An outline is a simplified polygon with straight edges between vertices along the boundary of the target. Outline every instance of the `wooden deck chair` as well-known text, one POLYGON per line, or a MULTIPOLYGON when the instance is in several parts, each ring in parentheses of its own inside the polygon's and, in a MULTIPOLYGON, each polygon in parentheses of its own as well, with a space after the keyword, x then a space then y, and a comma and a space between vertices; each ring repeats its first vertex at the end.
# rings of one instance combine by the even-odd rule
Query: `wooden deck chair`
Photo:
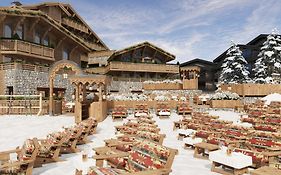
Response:
POLYGON ((46 139, 42 139, 38 140, 39 144, 39 149, 38 154, 36 157, 34 166, 37 167, 39 167, 43 165, 44 164, 49 163, 56 162, 60 161, 60 157, 59 159, 61 147, 63 143, 67 142, 70 138, 70 133, 66 132, 57 132, 55 133, 49 134, 46 139))
POLYGON ((79 149, 77 147, 77 143, 83 131, 83 127, 82 127, 78 125, 79 126, 75 126, 71 128, 65 128, 65 132, 69 132, 70 133, 66 135, 69 135, 69 137, 66 142, 63 143, 61 149, 60 148, 60 153, 72 153, 79 152, 79 149))
MULTIPOLYGON (((177 149, 172 149, 155 143, 144 140, 145 141, 140 142, 132 147, 132 150, 128 153, 124 153, 114 152, 114 150, 110 150, 99 155, 93 156, 93 158, 97 160, 96 163, 96 167, 91 167, 89 173, 103 172, 107 172, 107 170, 116 172, 114 168, 118 167, 118 168, 126 171, 127 172, 122 171, 115 174, 138 174, 143 175, 152 173, 153 174, 169 174, 171 171, 171 167, 173 163, 174 158, 177 153, 177 149), (113 169, 107 168, 103 169, 103 162, 105 159, 107 162, 111 161, 111 165, 113 169), (111 159, 115 160, 116 165, 112 165, 113 161, 111 159)), ((106 174, 108 173, 103 173, 106 174)))
POLYGON ((125 106, 118 106, 114 108, 112 112, 112 118, 113 120, 118 119, 122 119, 127 117, 127 110, 125 106))
POLYGON ((11 175, 16 174, 14 175, 21 174, 28 175, 32 175, 33 165, 34 167, 34 162, 38 152, 39 147, 38 142, 36 138, 32 139, 29 139, 24 142, 24 144, 21 149, 17 148, 14 150, 0 152, 0 161, 1 159, 2 163, 0 166, 0 174, 3 175, 11 175), (17 160, 10 160, 10 155, 13 154, 17 154, 17 160))
POLYGON ((158 103, 157 106, 156 113, 158 117, 159 115, 159 118, 169 118, 171 114, 170 108, 169 107, 167 103, 158 103))
POLYGON ((96 133, 96 129, 98 125, 98 123, 96 119, 92 118, 87 118, 89 119, 82 121, 85 122, 91 126, 91 127, 89 135, 92 135, 96 133))
POLYGON ((177 108, 178 110, 178 114, 181 115, 192 114, 192 108, 190 108, 188 103, 184 102, 180 103, 179 103, 177 108))
POLYGON ((77 145, 85 144, 90 142, 88 139, 88 137, 91 133, 92 125, 90 123, 84 122, 82 122, 78 125, 83 128, 82 131, 81 135, 78 139, 77 145))

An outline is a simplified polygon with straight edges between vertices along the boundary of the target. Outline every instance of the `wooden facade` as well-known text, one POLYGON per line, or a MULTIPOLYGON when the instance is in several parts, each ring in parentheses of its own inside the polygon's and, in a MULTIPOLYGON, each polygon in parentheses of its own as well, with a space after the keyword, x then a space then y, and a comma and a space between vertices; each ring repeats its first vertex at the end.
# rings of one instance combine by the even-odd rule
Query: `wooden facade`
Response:
POLYGON ((148 42, 142 42, 144 43, 137 44, 124 49, 112 52, 106 51, 93 53, 89 63, 89 68, 85 70, 90 73, 94 73, 105 74, 113 77, 113 79, 128 81, 137 81, 141 80, 142 81, 154 79, 165 79, 173 77, 179 73, 179 65, 171 64, 166 64, 170 61, 174 60, 175 56, 152 44, 148 42))
POLYGON ((216 80, 215 75, 215 66, 216 65, 211 62, 199 59, 195 59, 181 64, 180 67, 180 73, 183 80, 183 89, 190 89, 194 90, 198 89, 203 90, 215 90, 215 84, 216 80))
POLYGON ((10 7, 1 7, 0 10, 1 17, 0 22, 0 57, 1 62, 8 62, 21 61, 26 63, 50 65, 54 62, 64 59, 73 61, 82 66, 82 67, 87 65, 88 60, 83 58, 87 58, 89 53, 93 51, 104 50, 108 50, 107 47, 73 9, 69 4, 55 3, 45 3, 31 6, 18 6, 14 5, 10 7))

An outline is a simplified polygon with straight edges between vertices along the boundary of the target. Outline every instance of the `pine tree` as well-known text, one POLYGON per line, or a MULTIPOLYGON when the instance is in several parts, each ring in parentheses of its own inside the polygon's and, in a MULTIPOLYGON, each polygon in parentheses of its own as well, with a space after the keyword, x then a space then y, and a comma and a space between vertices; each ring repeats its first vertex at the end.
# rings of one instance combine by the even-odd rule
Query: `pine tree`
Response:
POLYGON ((249 72, 246 67, 247 62, 243 56, 242 57, 242 53, 240 50, 237 46, 237 45, 232 42, 232 44, 228 51, 227 52, 226 57, 221 67, 222 67, 222 71, 220 76, 219 78, 219 82, 222 83, 245 83, 250 81, 249 74, 249 72))
POLYGON ((271 34, 267 36, 267 40, 264 42, 259 54, 258 53, 258 58, 255 63, 254 69, 253 70, 255 74, 254 75, 256 84, 257 83, 270 83, 274 82, 274 76, 279 75, 280 77, 281 69, 281 41, 280 36, 276 33, 278 33, 276 29, 274 29, 271 34))

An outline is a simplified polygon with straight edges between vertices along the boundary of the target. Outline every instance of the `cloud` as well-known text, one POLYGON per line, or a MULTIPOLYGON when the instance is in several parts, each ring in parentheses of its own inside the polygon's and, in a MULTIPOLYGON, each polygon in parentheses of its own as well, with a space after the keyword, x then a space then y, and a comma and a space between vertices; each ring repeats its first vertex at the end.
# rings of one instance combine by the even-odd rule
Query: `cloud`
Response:
POLYGON ((178 6, 178 13, 181 13, 173 20, 172 20, 165 25, 160 29, 161 33, 169 33, 183 28, 195 26, 200 26, 198 22, 199 21, 205 21, 200 23, 203 25, 210 25, 215 19, 217 15, 222 13, 226 11, 230 8, 234 8, 236 6, 244 6, 246 5, 248 1, 242 0, 211 0, 213 1, 204 0, 200 1, 196 0, 176 0, 174 1, 174 5, 178 6))

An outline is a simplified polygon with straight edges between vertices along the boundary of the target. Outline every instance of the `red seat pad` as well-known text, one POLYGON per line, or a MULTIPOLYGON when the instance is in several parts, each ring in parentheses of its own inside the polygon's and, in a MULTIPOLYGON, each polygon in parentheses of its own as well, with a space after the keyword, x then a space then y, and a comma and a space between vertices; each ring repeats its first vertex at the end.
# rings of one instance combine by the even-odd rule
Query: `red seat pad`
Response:
POLYGON ((200 132, 196 132, 195 136, 201 138, 207 139, 209 137, 210 133, 202 131, 198 131, 200 132))
POLYGON ((231 136, 235 136, 240 137, 244 135, 239 131, 231 130, 227 130, 226 133, 226 135, 231 136))
POLYGON ((253 127, 257 130, 265 131, 276 132, 276 129, 271 126, 267 125, 257 125, 259 126, 255 126, 253 127))
POLYGON ((275 144, 272 140, 264 139, 260 139, 252 138, 248 140, 251 144, 259 145, 264 146, 271 147, 275 145, 275 144))

